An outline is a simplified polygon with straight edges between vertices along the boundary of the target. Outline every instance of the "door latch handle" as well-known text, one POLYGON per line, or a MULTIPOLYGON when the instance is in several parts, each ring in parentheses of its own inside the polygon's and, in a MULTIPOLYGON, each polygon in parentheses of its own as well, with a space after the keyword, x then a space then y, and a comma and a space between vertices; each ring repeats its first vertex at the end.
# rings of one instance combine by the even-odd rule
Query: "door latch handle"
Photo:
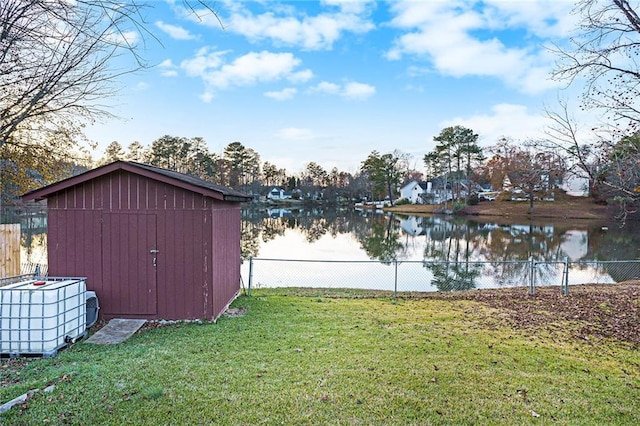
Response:
POLYGON ((152 254, 156 254, 160 252, 159 250, 155 249, 151 249, 150 252, 152 254))

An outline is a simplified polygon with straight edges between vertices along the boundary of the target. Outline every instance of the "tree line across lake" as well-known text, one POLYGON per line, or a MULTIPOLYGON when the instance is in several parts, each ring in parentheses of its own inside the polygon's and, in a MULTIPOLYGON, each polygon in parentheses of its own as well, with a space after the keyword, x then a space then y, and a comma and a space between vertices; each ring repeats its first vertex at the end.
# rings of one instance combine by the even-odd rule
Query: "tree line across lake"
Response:
MULTIPOLYGON (((342 200, 383 199, 398 200, 400 188, 411 181, 430 181, 434 192, 443 192, 462 205, 472 202, 474 195, 483 190, 503 190, 519 192, 532 203, 534 199, 547 199, 564 180, 574 176, 582 177, 594 202, 613 202, 619 204, 621 217, 634 213, 640 201, 640 186, 637 178, 640 174, 640 136, 636 134, 624 137, 612 145, 578 145, 576 140, 571 145, 552 139, 520 142, 504 138, 487 148, 480 147, 477 134, 461 125, 444 128, 434 139, 435 148, 423 156, 424 172, 409 167, 415 163, 409 155, 399 150, 382 154, 374 150, 361 163, 357 173, 341 171, 335 167, 328 171, 315 162, 308 162, 302 172, 292 173, 267 161, 262 162, 259 153, 237 141, 228 144, 220 154, 210 152, 204 139, 200 137, 189 138, 166 135, 154 141, 147 148, 137 141, 128 145, 126 150, 117 140, 108 145, 104 155, 95 165, 103 165, 118 160, 141 162, 173 170, 259 196, 265 196, 273 186, 292 192, 293 198, 333 201, 342 200)), ((10 204, 19 195, 41 184, 46 184, 50 177, 36 173, 11 175, 11 167, 3 167, 2 191, 3 203, 10 204)), ((59 164, 55 174, 61 179, 90 168, 92 162, 80 163, 59 164)))

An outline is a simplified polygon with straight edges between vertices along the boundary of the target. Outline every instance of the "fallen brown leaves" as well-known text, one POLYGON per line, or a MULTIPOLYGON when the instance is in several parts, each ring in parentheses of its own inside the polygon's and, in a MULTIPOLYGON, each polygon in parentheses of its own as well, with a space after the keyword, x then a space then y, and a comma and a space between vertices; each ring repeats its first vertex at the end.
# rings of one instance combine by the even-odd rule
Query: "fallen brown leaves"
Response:
MULTIPOLYGON (((528 201, 483 201, 476 205, 465 207, 464 214, 472 216, 499 216, 503 219, 520 217, 571 219, 610 220, 614 217, 615 213, 612 207, 595 203, 591 198, 570 196, 565 194, 556 194, 556 200, 552 202, 538 201, 534 202, 534 214, 530 216, 530 209, 528 201)), ((438 205, 405 204, 384 209, 388 211, 413 215, 429 215, 443 207, 438 205)))
POLYGON ((609 338, 631 343, 635 347, 640 347, 640 282, 629 282, 620 284, 570 286, 568 297, 564 295, 560 287, 539 287, 535 289, 535 294, 531 295, 528 288, 493 289, 433 294, 427 297, 445 300, 471 300, 480 302, 504 312, 503 320, 513 327, 518 329, 543 330, 551 331, 556 330, 561 322, 565 324, 563 328, 570 332, 577 339, 588 340, 594 337, 609 338), (572 326, 567 326, 568 321, 572 326))
POLYGON ((20 382, 21 378, 20 373, 24 368, 27 362, 27 359, 8 359, 0 361, 0 386, 2 387, 11 385, 20 382))

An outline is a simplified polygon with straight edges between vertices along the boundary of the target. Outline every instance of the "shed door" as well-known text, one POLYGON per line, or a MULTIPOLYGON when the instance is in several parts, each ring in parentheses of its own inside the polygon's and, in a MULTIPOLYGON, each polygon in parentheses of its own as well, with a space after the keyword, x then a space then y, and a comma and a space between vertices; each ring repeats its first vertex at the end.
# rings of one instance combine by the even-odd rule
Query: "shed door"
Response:
POLYGON ((109 312, 115 314, 156 314, 157 297, 156 288, 157 241, 156 236, 156 214, 122 213, 102 213, 102 233, 103 285, 109 304, 109 312))

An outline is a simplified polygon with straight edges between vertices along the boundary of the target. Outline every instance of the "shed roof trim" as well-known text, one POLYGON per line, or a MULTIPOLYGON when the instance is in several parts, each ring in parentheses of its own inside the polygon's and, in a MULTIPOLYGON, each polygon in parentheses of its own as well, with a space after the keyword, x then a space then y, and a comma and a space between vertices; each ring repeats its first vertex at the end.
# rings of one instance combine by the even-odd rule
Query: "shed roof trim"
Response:
POLYGON ((212 198, 235 202, 249 201, 251 197, 245 193, 223 186, 214 184, 205 180, 174 171, 146 164, 128 161, 118 161, 114 162, 35 190, 21 196, 24 201, 41 200, 61 191, 88 181, 114 172, 118 170, 123 170, 165 183, 198 193, 212 198))

